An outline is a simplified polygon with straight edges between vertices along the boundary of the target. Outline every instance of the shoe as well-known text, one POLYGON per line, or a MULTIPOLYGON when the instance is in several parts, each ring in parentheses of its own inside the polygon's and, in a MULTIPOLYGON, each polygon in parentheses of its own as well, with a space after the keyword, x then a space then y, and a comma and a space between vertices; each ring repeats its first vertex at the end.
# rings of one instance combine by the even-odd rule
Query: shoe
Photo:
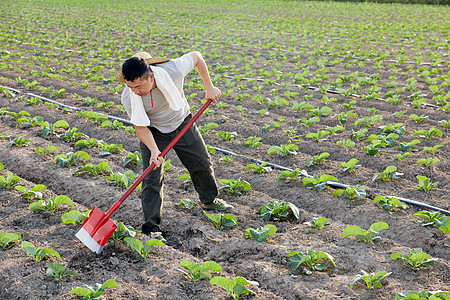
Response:
POLYGON ((149 232, 151 233, 147 235, 151 238, 149 239, 155 239, 159 240, 163 242, 166 242, 166 239, 163 237, 162 232, 149 232))
POLYGON ((221 199, 217 199, 216 197, 213 202, 206 204, 204 204, 204 208, 207 209, 214 209, 223 211, 227 211, 232 209, 235 207, 231 206, 233 205, 227 204, 227 202, 221 199))

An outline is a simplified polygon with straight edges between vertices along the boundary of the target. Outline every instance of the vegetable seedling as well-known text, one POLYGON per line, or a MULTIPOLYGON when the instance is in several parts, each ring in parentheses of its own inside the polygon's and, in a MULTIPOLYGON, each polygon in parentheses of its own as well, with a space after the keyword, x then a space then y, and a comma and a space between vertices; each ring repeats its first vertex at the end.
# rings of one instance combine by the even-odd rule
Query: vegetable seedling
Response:
POLYGON ((355 225, 351 225, 345 228, 343 232, 343 237, 346 237, 355 236, 357 239, 366 243, 371 243, 369 242, 379 240, 382 238, 378 236, 376 236, 381 230, 388 229, 389 227, 388 223, 382 222, 376 222, 378 223, 373 223, 367 231, 360 228, 359 226, 355 225))
POLYGON ((84 166, 84 167, 73 173, 73 175, 76 175, 83 172, 88 173, 94 176, 98 176, 106 173, 106 172, 108 169, 111 173, 111 169, 106 161, 103 161, 96 165, 89 163, 84 166))
POLYGON ((413 135, 414 136, 418 135, 426 138, 426 139, 430 140, 435 136, 443 137, 442 136, 442 131, 438 129, 434 128, 432 128, 428 130, 420 130, 416 131, 413 135))
POLYGON ((270 155, 277 153, 282 156, 295 155, 296 155, 298 150, 298 146, 293 144, 287 144, 289 145, 283 144, 279 145, 281 146, 272 146, 268 149, 267 154, 270 155))
POLYGON ((353 288, 353 286, 357 281, 362 280, 366 283, 369 289, 380 288, 382 287, 381 280, 389 276, 393 272, 381 271, 380 271, 376 273, 370 273, 370 274, 363 270, 361 270, 360 273, 354 276, 349 284, 350 288, 353 288))
POLYGON ((392 165, 390 165, 381 173, 375 173, 372 179, 372 181, 374 181, 379 178, 380 179, 384 181, 389 181, 394 178, 397 178, 403 176, 403 173, 395 172, 397 171, 397 167, 392 165))
POLYGON ((444 291, 431 291, 433 292, 423 291, 419 292, 415 291, 405 291, 407 292, 397 293, 394 300, 405 300, 409 299, 426 300, 449 300, 450 298, 450 292, 444 291))
POLYGON ((77 210, 72 210, 62 215, 61 218, 62 222, 66 224, 74 224, 74 225, 82 223, 89 215, 90 211, 89 209, 85 214, 83 214, 77 210))
POLYGON ((175 205, 180 206, 188 209, 192 209, 195 205, 195 202, 189 199, 180 199, 180 201, 175 205))
POLYGON ((50 248, 35 247, 33 244, 27 241, 23 241, 21 244, 21 248, 24 250, 27 255, 33 258, 37 262, 39 262, 43 260, 47 255, 51 255, 57 257, 55 258, 61 259, 60 255, 54 250, 50 248))
POLYGON ((70 152, 66 154, 62 154, 58 155, 54 158, 54 160, 59 167, 63 167, 67 165, 75 165, 78 158, 81 158, 87 161, 90 159, 89 154, 84 151, 78 151, 76 152, 70 152))
POLYGON ((124 160, 123 166, 125 167, 129 165, 138 165, 142 166, 143 164, 141 155, 139 151, 135 151, 134 153, 130 152, 128 152, 127 156, 124 160))
POLYGON ((284 200, 273 201, 275 203, 270 203, 265 206, 258 207, 258 210, 260 213, 263 220, 269 220, 271 219, 276 221, 284 219, 294 218, 298 220, 300 217, 300 213, 298 208, 292 203, 283 201, 284 200))
MULTIPOLYGON (((132 170, 128 170, 123 173, 123 174, 119 172, 115 173, 113 172, 108 176, 103 177, 108 180, 112 181, 111 185, 115 185, 119 187, 123 187, 128 188, 131 186, 135 179, 135 176, 132 170)), ((141 183, 137 188, 140 189, 141 187, 141 183)))
POLYGON ((47 276, 53 276, 57 282, 58 281, 64 279, 64 277, 72 275, 73 276, 81 276, 77 272, 73 271, 66 270, 66 265, 58 263, 46 263, 47 268, 46 273, 47 276))
POLYGON ((243 141, 243 146, 248 147, 255 147, 261 145, 261 137, 253 136, 251 136, 246 139, 248 140, 243 141))
POLYGON ((237 222, 236 218, 231 214, 224 214, 220 213, 214 214, 210 214, 204 211, 203 212, 214 225, 217 229, 222 229, 236 226, 237 222))
POLYGON ((270 224, 266 225, 262 227, 258 227, 257 229, 250 228, 246 229, 243 235, 244 238, 252 238, 258 242, 262 242, 266 241, 268 237, 273 237, 276 233, 277 229, 274 225, 270 224))
POLYGON ((393 260, 402 259, 404 260, 405 264, 411 267, 414 271, 418 271, 421 265, 426 266, 430 265, 431 262, 437 260, 437 258, 433 258, 428 254, 424 252, 423 252, 421 248, 413 248, 415 249, 411 249, 409 255, 407 254, 401 254, 401 252, 394 253, 390 256, 393 260))
POLYGON ((35 151, 35 153, 40 154, 44 156, 46 156, 52 151, 57 151, 57 148, 54 146, 49 146, 46 148, 38 147, 35 151))
POLYGON ((319 191, 324 190, 328 181, 338 181, 336 177, 326 174, 324 174, 319 177, 315 175, 312 177, 305 177, 301 180, 305 186, 314 188, 319 191))
POLYGON ((358 168, 362 165, 358 165, 356 164, 360 161, 357 159, 353 158, 348 161, 349 162, 344 162, 340 164, 340 166, 344 172, 355 172, 357 168, 358 168))
POLYGON ((326 160, 326 158, 330 156, 330 155, 327 151, 307 160, 306 165, 306 167, 310 167, 312 165, 319 165, 323 164, 326 160))
POLYGON ((7 173, 7 177, 0 176, 0 187, 2 187, 6 189, 10 189, 14 187, 18 182, 20 179, 20 177, 16 175, 13 175, 13 173, 9 171, 7 173))
POLYGON ((139 253, 144 259, 148 257, 155 246, 165 246, 165 245, 161 240, 155 239, 149 239, 145 244, 145 245, 138 239, 131 237, 125 237, 124 240, 126 243, 130 245, 131 249, 139 253))
POLYGON ((0 230, 0 247, 4 249, 8 249, 14 246, 14 243, 18 243, 18 242, 21 238, 21 234, 19 233, 5 233, 4 231, 0 230))
POLYGON ((15 189, 22 192, 21 197, 25 198, 29 200, 40 199, 43 197, 41 191, 47 189, 46 185, 38 184, 32 187, 31 190, 28 190, 28 189, 24 187, 19 185, 15 186, 15 189))
POLYGON ((355 186, 357 187, 348 187, 345 189, 335 190, 337 191, 333 192, 333 195, 344 195, 345 198, 350 199, 358 198, 359 199, 365 199, 366 195, 367 195, 365 186, 360 186, 362 187, 355 186))
POLYGON ((100 296, 106 292, 105 288, 117 288, 117 282, 111 279, 107 280, 102 284, 97 283, 92 286, 84 285, 80 287, 75 287, 70 290, 71 294, 75 294, 84 297, 83 299, 101 299, 104 297, 100 296))
POLYGON ((380 196, 381 195, 374 197, 373 204, 378 203, 383 209, 389 213, 392 213, 393 210, 397 208, 401 208, 405 209, 408 208, 408 205, 398 199, 394 197, 388 197, 380 196))
POLYGON ((225 141, 231 141, 235 140, 238 134, 236 133, 238 132, 230 132, 220 131, 215 134, 220 137, 225 141))
POLYGON ((206 279, 210 279, 212 276, 210 272, 222 272, 222 267, 217 263, 213 261, 206 261, 200 264, 190 261, 184 260, 179 263, 185 269, 176 269, 180 272, 185 276, 191 281, 193 282, 206 279))
POLYGON ((30 209, 35 212, 39 210, 43 210, 45 212, 49 213, 53 213, 60 205, 65 204, 69 205, 69 206, 73 207, 74 205, 73 201, 68 197, 64 195, 60 195, 56 197, 51 197, 48 201, 44 200, 39 200, 35 202, 32 202, 29 206, 30 209))
POLYGON ((132 227, 131 226, 127 226, 123 223, 122 222, 118 222, 116 230, 113 233, 110 238, 115 241, 122 240, 126 237, 135 237, 137 233, 140 233, 141 231, 136 230, 132 227))
POLYGON ((325 259, 330 261, 334 267, 336 267, 334 259, 331 255, 325 252, 316 252, 313 250, 309 250, 304 254, 297 251, 291 252, 285 256, 290 257, 290 266, 292 270, 296 270, 301 264, 306 264, 309 269, 304 269, 305 274, 310 275, 312 274, 311 270, 314 271, 323 271, 327 269, 327 263, 319 263, 320 260, 325 259))
POLYGON ((414 187, 414 189, 420 190, 428 193, 429 192, 430 192, 432 188, 436 187, 439 183, 440 182, 436 182, 432 183, 429 178, 425 177, 427 176, 417 175, 416 178, 418 179, 419 183, 419 187, 414 187))
POLYGON ((251 190, 251 185, 247 181, 239 179, 238 180, 230 179, 221 179, 218 181, 226 186, 219 188, 219 191, 223 190, 228 191, 234 194, 240 195, 242 194, 241 192, 243 191, 247 191, 251 190))
POLYGON ((326 140, 322 138, 330 133, 330 131, 324 130, 320 130, 315 133, 313 132, 308 133, 306 136, 306 138, 310 138, 317 142, 319 142, 324 140, 326 140))
POLYGON ((29 142, 33 142, 29 139, 25 139, 23 135, 21 136, 16 138, 12 141, 9 142, 8 145, 10 147, 14 146, 23 147, 29 142))
POLYGON ((246 166, 245 166, 244 170, 252 169, 254 170, 253 172, 254 174, 258 174, 270 172, 272 171, 272 167, 268 166, 267 167, 268 162, 264 162, 260 164, 250 164, 246 166))
POLYGON ((220 126, 216 123, 208 123, 202 126, 198 126, 198 128, 201 134, 203 135, 207 135, 211 129, 214 129, 219 127, 220 126))
POLYGON ((427 157, 427 158, 418 159, 417 162, 418 164, 422 164, 426 166, 424 167, 430 167, 432 164, 440 162, 440 159, 431 157, 427 157))
POLYGON ((102 150, 100 151, 99 156, 106 156, 111 155, 117 153, 122 150, 123 150, 123 145, 121 144, 110 144, 102 143, 101 146, 102 150))
POLYGON ((298 179, 300 175, 306 176, 307 175, 305 171, 297 168, 291 171, 287 170, 283 171, 278 175, 277 179, 280 180, 285 177, 289 179, 286 180, 286 183, 290 181, 296 180, 298 179))
POLYGON ((421 211, 416 213, 413 215, 424 219, 424 221, 421 221, 423 227, 424 226, 431 226, 435 225, 437 227, 444 233, 449 233, 450 231, 450 217, 444 216, 439 213, 441 212, 434 212, 434 213, 426 211, 421 211))
POLYGON ((328 219, 324 217, 316 217, 309 221, 302 223, 304 224, 317 229, 320 230, 324 227, 331 225, 331 219, 328 219))
POLYGON ((245 286, 250 285, 254 285, 258 287, 259 283, 255 281, 250 281, 241 276, 237 276, 234 281, 226 277, 220 276, 216 276, 209 280, 210 284, 218 285, 222 287, 229 292, 234 300, 238 300, 241 296, 256 295, 256 293, 248 289, 244 288, 245 286))

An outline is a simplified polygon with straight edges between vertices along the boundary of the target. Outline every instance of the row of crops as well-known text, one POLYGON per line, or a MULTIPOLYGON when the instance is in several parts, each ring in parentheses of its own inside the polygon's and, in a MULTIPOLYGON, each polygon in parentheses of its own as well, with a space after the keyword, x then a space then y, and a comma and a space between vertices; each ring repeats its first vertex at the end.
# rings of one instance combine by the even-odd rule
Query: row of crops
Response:
MULTIPOLYGON (((407 299, 422 292, 421 297, 446 299, 449 285, 448 234, 450 229, 448 193, 449 101, 448 28, 447 7, 309 2, 263 2, 233 3, 159 2, 147 7, 132 8, 126 1, 67 4, 62 1, 40 1, 38 6, 19 1, 4 7, 0 41, 0 77, 2 81, 1 132, 3 140, 0 161, 6 168, 1 172, 5 198, 16 199, 2 203, 3 216, 0 229, 11 238, 5 249, 19 241, 27 254, 38 250, 37 232, 25 233, 17 216, 6 217, 13 204, 21 207, 21 220, 41 216, 41 222, 59 227, 61 240, 52 242, 71 271, 91 275, 95 282, 104 282, 104 287, 118 287, 113 297, 126 297, 126 290, 137 289, 172 298, 237 297, 256 292, 259 297, 284 299, 351 298, 407 299), (174 155, 169 155, 166 164, 167 198, 165 236, 170 247, 153 247, 161 241, 145 241, 133 228, 139 228, 139 195, 135 192, 114 217, 122 223, 115 242, 111 241, 102 256, 94 258, 72 237, 77 229, 60 223, 80 223, 94 204, 107 209, 134 180, 140 171, 137 138, 131 125, 105 116, 127 117, 119 100, 123 86, 115 80, 122 61, 138 51, 173 57, 195 50, 200 51, 207 61, 213 81, 222 91, 222 101, 208 109, 197 123, 211 153, 222 196, 236 207, 230 215, 204 213, 191 199, 196 197, 187 173, 174 155), (126 272, 154 283, 156 279, 142 272, 143 265, 152 269, 170 287, 143 287, 139 280, 127 279, 126 272), (211 284, 229 284, 243 288, 226 292, 201 282, 215 274, 211 284), (196 285, 178 286, 180 263, 188 281, 196 281, 196 285), (409 198, 442 211, 430 211, 405 202, 409 198), (75 245, 82 255, 66 250, 75 245), (118 266, 114 258, 117 254, 124 262, 118 266), (191 273, 194 268, 203 268, 204 273, 191 273), (76 210, 54 204, 72 204, 76 210), (393 261, 400 258, 409 268, 393 261), (346 185, 332 190, 333 183, 346 185), (63 107, 42 100, 58 101, 63 107), (98 266, 106 263, 107 272, 98 266)), ((185 92, 193 111, 200 107, 204 86, 194 71, 185 79, 185 92)), ((43 296, 61 289, 68 298, 73 287, 81 288, 82 280, 70 272, 43 296)), ((65 275, 64 270, 54 255, 41 273, 65 275)), ((20 246, 5 251, 22 258, 20 246)), ((32 277, 35 284, 46 282, 42 277, 32 277)), ((90 291, 103 292, 100 283, 90 291)), ((14 272, 4 279, 13 282, 14 272)), ((146 298, 144 291, 135 297, 146 298)))

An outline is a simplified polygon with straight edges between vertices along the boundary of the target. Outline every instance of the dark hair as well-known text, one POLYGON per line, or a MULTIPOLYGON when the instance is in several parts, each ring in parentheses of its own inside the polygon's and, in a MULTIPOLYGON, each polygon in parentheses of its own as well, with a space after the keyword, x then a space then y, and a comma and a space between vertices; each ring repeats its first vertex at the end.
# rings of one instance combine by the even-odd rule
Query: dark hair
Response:
POLYGON ((152 71, 150 67, 145 61, 144 59, 136 57, 133 57, 128 59, 124 62, 122 66, 122 70, 123 78, 127 81, 133 81, 137 79, 137 78, 141 78, 146 79, 148 76, 152 71))

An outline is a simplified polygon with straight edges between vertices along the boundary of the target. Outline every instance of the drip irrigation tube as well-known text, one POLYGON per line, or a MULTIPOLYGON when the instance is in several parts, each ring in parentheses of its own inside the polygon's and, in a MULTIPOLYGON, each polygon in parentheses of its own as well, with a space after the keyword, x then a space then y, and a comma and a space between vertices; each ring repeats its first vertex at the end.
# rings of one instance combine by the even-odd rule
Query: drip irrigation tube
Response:
MULTIPOLYGON (((433 211, 437 211, 442 213, 446 215, 450 215, 450 211, 449 211, 436 207, 417 201, 399 197, 381 194, 379 195, 388 198, 392 198, 394 197, 403 202, 407 204, 413 205, 428 209, 433 211)), ((31 93, 24 93, 18 90, 9 87, 1 86, 2 87, 9 90, 19 94, 24 94, 41 99, 42 101, 52 103, 64 107, 71 109, 77 110, 81 110, 81 108, 71 106, 63 104, 53 100, 31 93)), ((227 155, 231 155, 243 158, 259 164, 265 163, 264 161, 253 159, 234 153, 230 151, 215 147, 210 147, 216 150, 227 155)), ((327 185, 333 188, 340 188, 344 189, 349 188, 354 188, 352 186, 332 181, 327 181, 327 185)), ((110 119, 117 120, 124 123, 129 125, 133 125, 130 121, 116 117, 104 114, 102 114, 110 119)), ((292 172, 292 169, 281 166, 267 162, 266 166, 269 166, 278 169, 292 172)), ((301 170, 300 175, 304 177, 313 177, 308 174, 306 170, 301 170)))

